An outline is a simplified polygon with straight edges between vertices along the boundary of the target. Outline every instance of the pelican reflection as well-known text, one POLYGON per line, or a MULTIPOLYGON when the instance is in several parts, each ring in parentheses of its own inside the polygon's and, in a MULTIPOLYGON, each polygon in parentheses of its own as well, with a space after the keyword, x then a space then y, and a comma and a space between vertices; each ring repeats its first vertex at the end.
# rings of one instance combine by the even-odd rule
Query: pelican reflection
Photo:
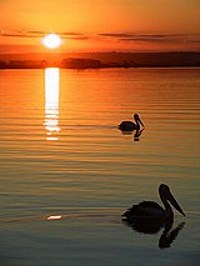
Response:
POLYGON ((151 219, 145 221, 145 220, 136 219, 133 221, 123 220, 123 223, 132 228, 134 231, 145 234, 157 234, 164 226, 164 229, 160 237, 158 242, 158 246, 160 249, 169 248, 173 242, 177 237, 181 230, 184 226, 186 222, 182 222, 177 225, 177 226, 173 228, 174 221, 173 216, 172 218, 168 220, 164 223, 160 223, 160 221, 150 220, 151 219))
POLYGON ((49 140, 58 140, 58 132, 60 131, 59 122, 59 78, 60 80, 59 73, 59 68, 46 68, 45 71, 45 123, 44 123, 46 131, 46 139, 49 140))
POLYGON ((139 141, 143 131, 144 131, 144 127, 143 129, 139 129, 135 131, 136 132, 132 131, 121 131, 123 135, 131 135, 132 136, 133 134, 133 139, 131 140, 135 141, 139 141), (134 134, 132 133, 134 132, 134 134))

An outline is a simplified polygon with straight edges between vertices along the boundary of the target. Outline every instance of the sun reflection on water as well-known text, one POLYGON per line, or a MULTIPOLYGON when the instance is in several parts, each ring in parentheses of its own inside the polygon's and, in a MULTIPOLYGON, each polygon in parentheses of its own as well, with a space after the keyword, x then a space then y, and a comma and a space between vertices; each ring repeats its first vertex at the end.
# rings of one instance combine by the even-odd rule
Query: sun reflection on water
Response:
POLYGON ((59 68, 46 68, 45 71, 45 123, 44 123, 46 131, 46 139, 49 140, 58 140, 58 134, 60 130, 59 123, 59 83, 60 77, 59 68))

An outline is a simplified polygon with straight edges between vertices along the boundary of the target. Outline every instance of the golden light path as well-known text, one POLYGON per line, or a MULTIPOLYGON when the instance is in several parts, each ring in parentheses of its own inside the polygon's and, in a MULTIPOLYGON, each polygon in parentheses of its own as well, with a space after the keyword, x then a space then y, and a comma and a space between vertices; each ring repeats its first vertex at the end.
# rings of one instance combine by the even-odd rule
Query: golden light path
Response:
POLYGON ((60 131, 59 122, 59 85, 60 77, 59 68, 46 68, 45 71, 45 123, 44 123, 46 131, 47 136, 46 139, 49 140, 58 140, 58 132, 60 131))

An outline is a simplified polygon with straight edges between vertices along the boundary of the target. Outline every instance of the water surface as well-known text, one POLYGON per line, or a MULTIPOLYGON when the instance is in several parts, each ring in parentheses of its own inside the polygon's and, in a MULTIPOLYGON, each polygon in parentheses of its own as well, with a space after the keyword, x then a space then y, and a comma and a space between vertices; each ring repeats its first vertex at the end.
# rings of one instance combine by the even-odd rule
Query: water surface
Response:
POLYGON ((1 206, 0 220, 1 226, 1 239, 0 264, 8 266, 12 265, 71 265, 149 265, 149 260, 154 265, 197 265, 199 258, 199 168, 200 143, 199 139, 200 97, 200 69, 172 69, 115 69, 78 71, 53 69, 39 70, 0 70, 0 117, 1 133, 0 138, 1 176, 1 206), (169 185, 186 214, 185 218, 176 213, 173 229, 181 227, 176 238, 168 248, 160 249, 158 245, 162 230, 155 234, 141 234, 121 222, 121 213, 131 205, 145 199, 159 201, 157 190, 160 183, 165 183, 169 185), (139 137, 122 134, 116 127, 123 120, 130 120, 135 112, 139 113, 146 127, 139 137), (60 215, 60 220, 48 220, 49 216, 60 215))

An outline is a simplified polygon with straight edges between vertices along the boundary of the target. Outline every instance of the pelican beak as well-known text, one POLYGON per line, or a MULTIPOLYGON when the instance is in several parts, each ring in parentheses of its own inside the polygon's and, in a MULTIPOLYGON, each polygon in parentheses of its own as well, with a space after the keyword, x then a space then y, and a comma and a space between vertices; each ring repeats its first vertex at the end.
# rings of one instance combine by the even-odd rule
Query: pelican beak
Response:
POLYGON ((138 120, 143 127, 145 127, 143 123, 140 118, 139 116, 138 120))
POLYGON ((187 216, 185 214, 178 203, 177 202, 171 193, 170 192, 169 199, 170 203, 174 206, 174 208, 178 211, 184 216, 187 216))

